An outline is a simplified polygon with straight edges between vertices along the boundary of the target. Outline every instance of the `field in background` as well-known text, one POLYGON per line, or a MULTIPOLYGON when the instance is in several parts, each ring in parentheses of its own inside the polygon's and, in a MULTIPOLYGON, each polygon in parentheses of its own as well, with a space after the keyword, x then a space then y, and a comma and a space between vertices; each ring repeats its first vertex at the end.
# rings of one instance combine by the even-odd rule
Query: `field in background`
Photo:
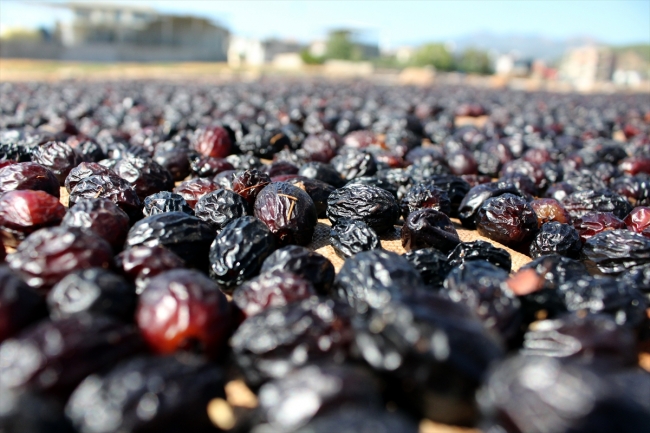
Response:
MULTIPOLYGON (((507 88, 515 90, 534 91, 569 92, 575 90, 567 83, 556 81, 545 81, 529 78, 508 78, 501 76, 478 76, 455 73, 441 73, 425 68, 407 68, 403 70, 381 69, 369 68, 362 64, 342 61, 324 65, 304 65, 298 68, 284 68, 273 66, 241 68, 233 69, 225 63, 194 62, 190 63, 113 63, 67 62, 47 60, 29 60, 0 58, 0 82, 79 80, 101 81, 106 80, 165 80, 187 82, 194 79, 203 82, 222 82, 232 80, 250 81, 265 77, 284 77, 337 79, 362 78, 379 84, 396 85, 400 84, 428 86, 434 84, 461 85, 494 88, 507 88)), ((609 93, 620 91, 632 92, 630 90, 622 90, 608 82, 592 91, 609 93)), ((650 85, 635 90, 635 92, 650 93, 650 85)))

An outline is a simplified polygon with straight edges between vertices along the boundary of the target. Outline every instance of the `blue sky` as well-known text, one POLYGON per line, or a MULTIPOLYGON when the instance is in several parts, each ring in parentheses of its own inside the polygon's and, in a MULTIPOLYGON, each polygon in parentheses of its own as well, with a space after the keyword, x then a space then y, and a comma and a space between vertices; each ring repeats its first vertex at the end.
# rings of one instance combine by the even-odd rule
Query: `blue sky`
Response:
MULTIPOLYGON (((485 31, 500 35, 533 35, 557 39, 576 37, 592 37, 608 44, 650 43, 650 0, 580 1, 539 0, 483 1, 458 0, 454 1, 338 1, 334 0, 290 1, 258 1, 250 0, 228 1, 198 1, 166 0, 135 1, 131 0, 124 3, 150 6, 162 12, 200 15, 224 23, 235 34, 254 37, 274 36, 306 41, 323 37, 330 28, 344 26, 365 29, 369 37, 389 46, 436 41, 444 42, 458 37, 485 31)), ((68 18, 65 11, 44 6, 45 3, 64 3, 59 1, 0 0, 0 23, 4 27, 22 26, 26 27, 51 26, 55 20, 68 18)), ((115 4, 119 1, 104 0, 115 4)))

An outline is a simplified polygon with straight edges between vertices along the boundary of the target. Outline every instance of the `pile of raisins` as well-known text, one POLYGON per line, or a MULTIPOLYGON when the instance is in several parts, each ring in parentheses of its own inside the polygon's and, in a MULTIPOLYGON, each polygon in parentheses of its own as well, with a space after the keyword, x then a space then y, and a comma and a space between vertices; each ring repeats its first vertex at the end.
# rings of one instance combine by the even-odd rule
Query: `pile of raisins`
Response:
POLYGON ((0 433, 202 433, 225 431, 240 433, 417 433, 423 420, 506 433, 647 432, 650 427, 650 368, 641 369, 650 358, 650 100, 641 96, 526 93, 452 87, 419 88, 379 86, 360 81, 340 83, 265 79, 256 82, 215 85, 154 82, 0 84, 0 433), (517 270, 509 248, 530 257, 531 261, 517 270), (467 230, 474 230, 483 240, 465 242, 467 230))

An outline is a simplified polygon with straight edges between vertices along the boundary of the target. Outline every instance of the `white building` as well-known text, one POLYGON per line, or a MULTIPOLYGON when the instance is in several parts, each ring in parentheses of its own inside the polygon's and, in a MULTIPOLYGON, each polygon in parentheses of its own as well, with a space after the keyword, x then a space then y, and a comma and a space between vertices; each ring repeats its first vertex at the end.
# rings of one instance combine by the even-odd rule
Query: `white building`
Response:
POLYGON ((272 63, 278 55, 284 55, 292 53, 298 53, 303 49, 302 45, 294 41, 271 39, 264 41, 257 39, 233 36, 230 39, 227 56, 229 66, 236 68, 244 66, 260 66, 272 63))

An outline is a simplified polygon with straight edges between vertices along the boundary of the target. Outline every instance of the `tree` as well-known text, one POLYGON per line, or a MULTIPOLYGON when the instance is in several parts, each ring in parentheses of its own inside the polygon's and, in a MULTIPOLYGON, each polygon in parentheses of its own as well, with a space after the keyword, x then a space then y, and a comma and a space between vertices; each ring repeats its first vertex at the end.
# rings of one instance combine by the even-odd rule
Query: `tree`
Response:
POLYGON ((352 32, 348 30, 334 30, 329 33, 329 35, 326 46, 326 53, 325 57, 329 59, 352 60, 355 54, 354 43, 352 40, 352 32))
POLYGON ((433 65, 437 70, 446 71, 453 70, 454 64, 453 56, 451 54, 443 44, 435 43, 429 43, 423 45, 415 52, 411 61, 416 66, 426 66, 433 65))
POLYGON ((491 73, 491 68, 490 59, 487 52, 472 48, 468 48, 463 52, 458 60, 458 70, 468 73, 483 74, 487 74, 491 73))

